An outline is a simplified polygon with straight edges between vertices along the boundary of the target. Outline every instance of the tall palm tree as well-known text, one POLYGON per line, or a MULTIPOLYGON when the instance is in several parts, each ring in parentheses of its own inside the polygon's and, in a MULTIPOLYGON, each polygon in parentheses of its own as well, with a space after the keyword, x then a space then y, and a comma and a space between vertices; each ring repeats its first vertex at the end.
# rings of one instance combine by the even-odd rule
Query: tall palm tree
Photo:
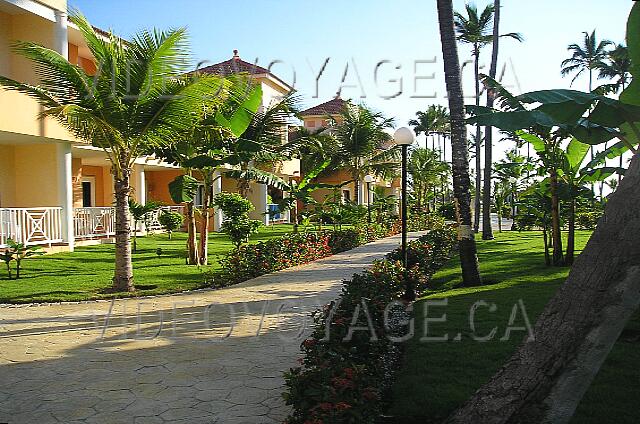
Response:
POLYGON ((575 44, 571 44, 566 48, 571 53, 571 57, 564 60, 561 64, 561 74, 563 77, 571 74, 575 74, 570 84, 572 85, 578 77, 582 75, 585 71, 588 72, 588 82, 589 92, 593 91, 593 80, 594 72, 603 67, 608 56, 607 48, 613 43, 607 40, 597 41, 596 32, 594 29, 590 35, 588 32, 583 32, 584 37, 581 45, 575 44))
POLYGON ((606 58, 598 67, 598 79, 617 79, 612 84, 608 84, 608 92, 616 93, 625 89, 631 77, 630 71, 631 69, 631 62, 627 47, 619 43, 615 48, 608 52, 606 58))
POLYGON ((71 20, 79 29, 97 64, 98 72, 93 77, 55 51, 30 42, 18 42, 14 50, 31 60, 40 79, 39 85, 35 86, 0 77, 0 86, 22 92, 37 100, 43 108, 42 117, 53 117, 77 137, 103 149, 111 162, 114 185, 116 213, 116 236, 115 269, 113 283, 115 291, 134 291, 131 251, 128 200, 131 190, 130 181, 134 160, 152 147, 170 142, 175 136, 191 127, 199 118, 204 105, 216 105, 221 102, 226 89, 226 82, 222 77, 187 75, 190 60, 185 29, 164 31, 141 31, 130 41, 125 41, 109 33, 106 40, 96 33, 88 21, 79 12, 71 12, 71 20))
POLYGON ((426 111, 420 111, 416 112, 416 119, 409 120, 408 124, 414 128, 414 132, 418 135, 423 134, 428 138, 430 135, 439 134, 439 133, 448 120, 448 113, 446 108, 440 105, 430 105, 426 111))
POLYGON ((428 202, 429 192, 436 187, 437 183, 441 182, 441 176, 447 174, 449 169, 448 165, 440 160, 438 153, 427 148, 417 148, 411 152, 407 170, 411 177, 411 183, 416 202, 419 209, 426 208, 428 212, 428 202))
POLYGON ((476 286, 482 284, 478 266, 477 251, 471 221, 469 168, 464 105, 461 77, 454 25, 454 17, 452 0, 437 0, 437 5, 445 75, 450 113, 453 183, 458 223, 459 256, 460 255, 463 284, 467 286, 476 286))
POLYGON ((350 174, 355 184, 354 193, 354 198, 358 201, 360 193, 360 183, 366 174, 371 173, 384 178, 392 177, 397 172, 398 164, 398 149, 388 147, 393 137, 386 131, 393 127, 393 120, 385 117, 381 113, 375 112, 362 105, 355 105, 347 103, 341 113, 341 120, 337 125, 334 132, 337 147, 332 167, 341 167, 346 169, 350 174))
MULTIPOLYGON (((492 24, 495 10, 495 6, 491 4, 486 6, 479 15, 477 7, 473 4, 465 4, 466 16, 458 12, 454 14, 455 18, 454 22, 457 38, 460 42, 472 45, 472 54, 474 61, 475 101, 476 106, 480 106, 480 97, 481 93, 479 75, 479 61, 481 49, 492 42, 494 39, 492 24)), ((476 170, 475 187, 476 191, 475 200, 474 231, 478 231, 480 219, 480 198, 482 178, 481 171, 482 166, 481 159, 481 149, 482 139, 481 128, 478 124, 476 128, 476 135, 475 156, 476 170)), ((522 42, 522 36, 517 33, 509 33, 501 36, 504 37, 509 37, 522 42)))
MULTIPOLYGON (((575 44, 571 44, 566 48, 571 53, 571 57, 562 61, 561 66, 561 74, 563 77, 574 73, 574 75, 571 81, 572 86, 575 80, 585 72, 588 72, 588 84, 589 92, 593 92, 593 81, 594 73, 605 66, 605 62, 608 56, 607 46, 613 45, 611 41, 605 40, 597 41, 595 28, 590 35, 588 32, 583 32, 584 37, 581 45, 575 44)), ((595 146, 590 148, 591 160, 595 155, 595 146)), ((591 188, 595 196, 595 185, 591 183, 591 188)))

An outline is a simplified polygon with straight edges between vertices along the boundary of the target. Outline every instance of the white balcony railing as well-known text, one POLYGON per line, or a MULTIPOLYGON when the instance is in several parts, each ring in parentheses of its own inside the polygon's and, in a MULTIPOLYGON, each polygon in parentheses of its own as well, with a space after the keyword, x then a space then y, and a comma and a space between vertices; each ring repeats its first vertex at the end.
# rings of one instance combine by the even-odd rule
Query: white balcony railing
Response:
MULTIPOLYGON (((50 245, 62 242, 62 207, 43 207, 41 208, 0 208, 0 248, 5 248, 7 239, 12 239, 17 242, 24 243, 28 245, 50 245)), ((83 240, 95 238, 109 237, 115 235, 115 209, 111 207, 83 207, 74 209, 74 232, 76 240, 83 240)), ((153 231, 163 230, 158 218, 162 211, 170 211, 183 213, 183 206, 164 206, 151 213, 150 225, 146 230, 153 231)))
POLYGON ((74 208, 74 233, 76 239, 84 239, 97 238, 111 236, 115 234, 115 210, 111 207, 83 207, 79 208, 74 208))
POLYGON ((160 224, 159 219, 160 214, 164 211, 171 212, 176 212, 184 214, 184 206, 164 206, 152 212, 151 213, 151 217, 149 221, 149 225, 147 229, 149 231, 158 231, 163 229, 162 225, 160 224))
POLYGON ((62 242, 62 208, 58 207, 44 207, 40 208, 0 208, 0 248, 5 247, 7 239, 11 239, 17 242, 27 245, 49 245, 62 242))

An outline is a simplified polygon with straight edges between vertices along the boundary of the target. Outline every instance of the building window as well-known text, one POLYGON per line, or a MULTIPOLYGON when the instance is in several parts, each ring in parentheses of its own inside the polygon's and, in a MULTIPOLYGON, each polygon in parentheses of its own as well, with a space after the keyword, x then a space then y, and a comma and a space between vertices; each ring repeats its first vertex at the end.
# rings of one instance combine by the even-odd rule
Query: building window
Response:
POLYGON ((310 120, 308 121, 307 122, 307 127, 312 128, 316 127, 316 121, 314 120, 310 120))
POLYGON ((343 202, 346 203, 352 202, 351 201, 351 195, 349 190, 343 190, 342 193, 343 202))

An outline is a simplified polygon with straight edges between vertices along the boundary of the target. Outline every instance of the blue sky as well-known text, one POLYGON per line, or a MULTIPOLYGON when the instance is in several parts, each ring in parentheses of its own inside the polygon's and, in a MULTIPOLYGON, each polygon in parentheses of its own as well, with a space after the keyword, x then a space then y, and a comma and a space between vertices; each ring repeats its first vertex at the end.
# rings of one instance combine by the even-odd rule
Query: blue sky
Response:
MULTIPOLYGON (((406 125, 416 111, 434 103, 446 104, 435 1, 415 0, 328 0, 321 2, 285 0, 190 0, 186 1, 138 0, 98 2, 89 0, 70 0, 69 4, 80 9, 93 24, 126 37, 143 28, 163 28, 187 26, 195 59, 217 62, 230 58, 235 48, 243 59, 265 67, 275 60, 273 72, 292 85, 295 71, 295 87, 302 97, 305 106, 312 106, 333 97, 341 85, 342 77, 348 67, 342 97, 362 102, 396 119, 396 125, 406 125), (328 57, 326 66, 316 85, 317 74, 328 57)), ((503 0, 502 32, 519 32, 526 38, 522 44, 505 38, 501 46, 500 69, 506 64, 504 81, 514 92, 568 87, 571 79, 559 76, 560 62, 567 56, 566 45, 581 41, 581 32, 596 29, 598 37, 621 43, 624 39, 626 17, 633 3, 629 0, 503 0)), ((472 95, 472 66, 465 67, 465 95, 472 95)), ((579 78, 573 88, 586 90, 587 81, 579 78)), ((482 51, 487 73, 491 48, 482 51)), ((461 60, 471 59, 469 49, 461 48, 461 60)), ((464 9, 464 1, 454 0, 456 10, 464 9)), ((476 4, 483 8, 489 0, 477 0, 476 4)))

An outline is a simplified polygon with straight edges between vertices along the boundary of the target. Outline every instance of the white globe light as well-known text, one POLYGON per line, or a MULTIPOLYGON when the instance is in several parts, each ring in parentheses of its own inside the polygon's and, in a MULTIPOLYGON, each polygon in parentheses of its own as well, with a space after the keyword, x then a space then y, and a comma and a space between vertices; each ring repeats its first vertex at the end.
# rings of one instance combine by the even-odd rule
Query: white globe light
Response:
POLYGON ((366 175, 364 178, 365 183, 370 183, 374 182, 374 177, 370 175, 366 175))
POLYGON ((395 143, 398 145, 410 145, 414 143, 416 138, 415 133, 410 128, 406 127, 401 127, 395 131, 393 138, 395 143))

